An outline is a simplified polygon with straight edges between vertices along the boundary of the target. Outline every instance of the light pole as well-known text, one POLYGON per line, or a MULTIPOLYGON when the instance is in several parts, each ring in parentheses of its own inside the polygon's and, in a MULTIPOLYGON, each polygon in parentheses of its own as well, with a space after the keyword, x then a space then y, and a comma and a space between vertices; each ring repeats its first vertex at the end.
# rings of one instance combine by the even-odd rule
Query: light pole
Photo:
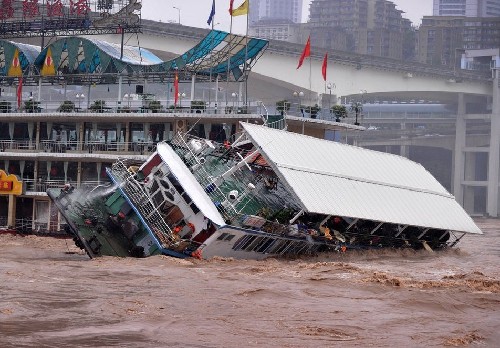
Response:
POLYGON ((298 107, 299 111, 301 111, 303 117, 304 115, 302 111, 301 104, 301 99, 304 95, 304 94, 301 90, 300 92, 294 91, 293 94, 294 97, 298 97, 298 107))
POLYGON ((179 91, 178 96, 180 100, 179 106, 182 110, 182 99, 187 96, 186 95, 184 92, 180 93, 179 91))
POLYGON ((178 23, 180 26, 181 22, 181 9, 177 7, 174 6, 172 7, 178 11, 178 23))
POLYGON ((233 99, 233 113, 236 112, 235 105, 236 98, 238 97, 238 94, 234 92, 231 95, 233 99))
POLYGON ((349 109, 355 113, 355 125, 359 125, 358 118, 363 109, 363 97, 366 92, 367 94, 367 91, 365 90, 360 90, 361 100, 362 101, 353 101, 349 109))
POLYGON ((76 98, 78 101, 78 108, 80 111, 81 107, 81 102, 85 97, 86 96, 82 93, 80 94, 76 94, 76 98))
POLYGON ((329 91, 329 106, 330 110, 332 106, 332 102, 331 98, 332 94, 332 89, 335 89, 336 87, 335 83, 330 82, 327 84, 327 88, 329 91))
POLYGON ((130 102, 133 97, 131 96, 133 95, 126 94, 123 96, 123 100, 124 98, 127 102, 127 109, 130 109, 131 103, 132 102, 130 102))

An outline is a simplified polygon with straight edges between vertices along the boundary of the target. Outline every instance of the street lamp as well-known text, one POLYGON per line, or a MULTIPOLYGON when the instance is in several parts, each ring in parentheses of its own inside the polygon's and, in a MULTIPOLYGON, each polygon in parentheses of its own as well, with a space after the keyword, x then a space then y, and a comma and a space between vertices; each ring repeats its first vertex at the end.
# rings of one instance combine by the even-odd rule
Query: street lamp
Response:
POLYGON ((81 109, 81 102, 85 97, 86 96, 82 93, 80 94, 76 94, 76 98, 78 101, 78 108, 81 109))
POLYGON ((181 9, 177 7, 174 6, 172 7, 178 11, 178 23, 180 26, 181 22, 181 9))
POLYGON ((234 92, 231 94, 231 95, 233 99, 233 112, 235 112, 235 103, 236 99, 238 96, 238 94, 234 92))
POLYGON ((330 82, 327 84, 327 88, 329 91, 329 108, 331 108, 332 104, 331 95, 332 97, 332 89, 335 89, 336 87, 335 83, 330 82))
POLYGON ((182 99, 186 97, 186 94, 184 92, 180 93, 179 91, 178 96, 180 100, 180 104, 179 105, 182 110, 182 99))
POLYGON ((301 90, 300 92, 294 91, 293 94, 294 97, 298 97, 298 107, 301 112, 302 112, 302 116, 304 116, 303 112, 302 111, 301 103, 301 99, 304 95, 304 94, 301 90))
POLYGON ((130 109, 131 103, 131 99, 134 97, 130 94, 129 96, 129 94, 126 94, 123 96, 123 100, 124 98, 127 102, 127 108, 130 109))

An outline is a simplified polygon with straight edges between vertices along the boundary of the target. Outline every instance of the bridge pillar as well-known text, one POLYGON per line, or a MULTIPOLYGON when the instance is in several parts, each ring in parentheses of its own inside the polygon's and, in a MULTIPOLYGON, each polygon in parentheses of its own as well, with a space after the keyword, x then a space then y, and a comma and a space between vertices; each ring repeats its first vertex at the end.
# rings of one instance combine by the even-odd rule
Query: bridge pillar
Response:
MULTIPOLYGON (((409 145, 400 145, 400 156, 402 156, 406 158, 409 158, 409 145)), ((401 130, 404 131, 406 130, 406 123, 402 122, 404 123, 401 123, 401 130)), ((405 139, 409 138, 405 135, 404 135, 400 138, 405 139)))
POLYGON ((456 122, 455 148, 454 152, 453 189, 453 193, 457 202, 463 206, 464 201, 463 192, 464 166, 464 152, 466 132, 465 109, 464 93, 458 93, 458 106, 456 122))
POLYGON ((488 167, 488 181, 487 204, 487 212, 489 216, 498 217, 499 197, 499 178, 500 156, 500 68, 492 69, 494 79, 493 80, 493 91, 491 122, 491 130, 490 143, 488 167))
MULTIPOLYGON (((464 181, 476 181, 476 153, 472 152, 468 152, 464 154, 464 181)), ((474 213, 475 199, 475 186, 467 186, 463 185, 463 206, 465 210, 469 213, 474 213)))

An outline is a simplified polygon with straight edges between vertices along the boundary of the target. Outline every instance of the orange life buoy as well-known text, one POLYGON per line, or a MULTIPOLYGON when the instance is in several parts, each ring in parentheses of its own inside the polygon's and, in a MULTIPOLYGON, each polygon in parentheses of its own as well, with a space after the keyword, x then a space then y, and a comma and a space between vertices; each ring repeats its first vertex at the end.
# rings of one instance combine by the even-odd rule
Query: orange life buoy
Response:
POLYGON ((191 255, 191 256, 201 260, 202 258, 202 250, 198 249, 194 251, 193 251, 191 255))
POLYGON ((188 223, 188 225, 187 223, 188 227, 192 230, 190 231, 194 233, 195 231, 195 225, 193 223, 188 223))

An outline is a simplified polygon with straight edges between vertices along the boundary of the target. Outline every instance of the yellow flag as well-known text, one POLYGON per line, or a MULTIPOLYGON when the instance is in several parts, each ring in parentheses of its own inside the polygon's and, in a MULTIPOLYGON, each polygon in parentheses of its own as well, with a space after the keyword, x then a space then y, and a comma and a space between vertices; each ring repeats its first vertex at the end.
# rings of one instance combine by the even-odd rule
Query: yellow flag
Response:
POLYGON ((14 54, 11 65, 10 66, 7 73, 7 76, 15 76, 19 77, 22 76, 22 70, 19 57, 19 52, 17 48, 16 47, 14 54))
POLYGON ((55 69, 54 62, 52 58, 52 55, 50 47, 47 50, 46 56, 41 71, 41 75, 44 76, 51 76, 56 75, 55 69))
POLYGON ((239 6, 239 7, 232 11, 232 16, 236 16, 249 14, 248 13, 248 5, 249 1, 247 0, 245 0, 242 5, 239 6))

